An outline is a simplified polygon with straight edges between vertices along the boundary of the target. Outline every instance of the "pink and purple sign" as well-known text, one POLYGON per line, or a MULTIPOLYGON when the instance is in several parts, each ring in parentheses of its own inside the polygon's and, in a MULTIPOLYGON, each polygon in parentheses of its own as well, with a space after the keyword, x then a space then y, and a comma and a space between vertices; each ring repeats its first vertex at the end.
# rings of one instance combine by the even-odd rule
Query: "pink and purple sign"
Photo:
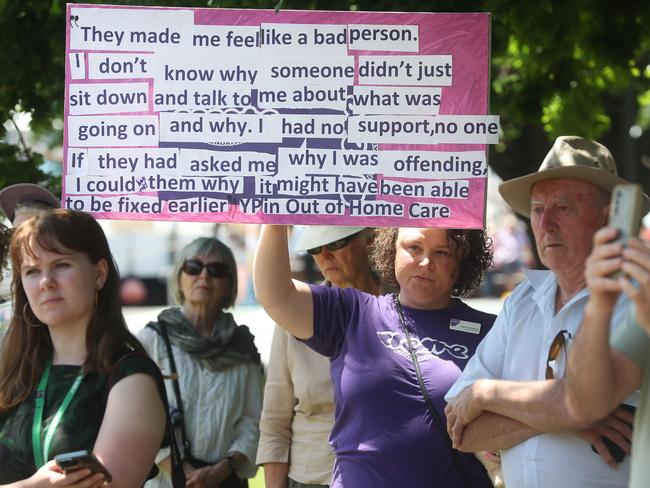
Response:
POLYGON ((487 182, 487 145, 498 142, 499 118, 488 114, 490 16, 484 13, 459 14, 290 11, 132 7, 68 4, 66 62, 64 206, 112 219, 468 228, 483 228, 487 182))

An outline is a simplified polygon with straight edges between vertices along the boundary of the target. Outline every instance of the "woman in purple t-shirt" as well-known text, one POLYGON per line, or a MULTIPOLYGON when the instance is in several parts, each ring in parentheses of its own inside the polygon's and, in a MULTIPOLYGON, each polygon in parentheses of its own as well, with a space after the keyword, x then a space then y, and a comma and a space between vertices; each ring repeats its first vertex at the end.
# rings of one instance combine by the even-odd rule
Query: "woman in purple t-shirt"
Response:
POLYGON ((412 229, 382 229, 375 243, 375 262, 384 281, 395 286, 396 294, 378 297, 355 290, 309 285, 291 279, 285 226, 264 226, 256 256, 254 273, 256 296, 267 312, 278 324, 318 352, 330 358, 335 400, 335 424, 330 437, 336 456, 331 487, 490 487, 491 483, 479 462, 472 456, 453 450, 445 428, 444 396, 493 323, 495 316, 472 309, 455 296, 463 296, 478 285, 491 260, 490 244, 485 232, 477 230, 412 229))

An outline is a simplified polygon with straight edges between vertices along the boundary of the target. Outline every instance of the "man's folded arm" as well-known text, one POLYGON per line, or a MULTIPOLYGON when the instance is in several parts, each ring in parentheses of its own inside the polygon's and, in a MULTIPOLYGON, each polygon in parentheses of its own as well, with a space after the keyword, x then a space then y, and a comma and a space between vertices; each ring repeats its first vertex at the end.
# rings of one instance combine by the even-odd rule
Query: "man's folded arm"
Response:
POLYGON ((510 418, 491 412, 483 412, 481 415, 465 427, 460 444, 454 446, 459 450, 466 452, 489 451, 497 451, 510 448, 532 437, 541 433, 529 426, 517 420, 510 418))

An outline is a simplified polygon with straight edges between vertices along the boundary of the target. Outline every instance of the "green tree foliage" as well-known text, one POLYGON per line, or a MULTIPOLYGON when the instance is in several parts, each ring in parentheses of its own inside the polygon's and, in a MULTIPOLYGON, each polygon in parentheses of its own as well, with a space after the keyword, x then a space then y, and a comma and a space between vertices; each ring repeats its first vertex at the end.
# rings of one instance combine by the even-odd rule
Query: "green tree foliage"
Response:
MULTIPOLYGON (((0 61, 0 121, 11 120, 16 112, 28 112, 32 115, 31 128, 36 134, 53 133, 52 145, 61 145, 62 132, 55 128, 60 126, 64 107, 64 81, 66 2, 61 0, 0 0, 0 41, 3 51, 0 61)), ((19 182, 34 182, 43 184, 56 194, 60 194, 61 179, 46 175, 37 168, 44 162, 42 155, 35 153, 23 141, 15 144, 0 141, 0 188, 19 182)), ((207 2, 175 1, 148 1, 126 2, 122 1, 102 2, 90 0, 83 3, 100 3, 205 7, 207 2)), ((0 124, 0 140, 4 140, 7 129, 0 124)))
MULTIPOLYGON (((492 152, 490 165, 505 179, 535 171, 556 135, 575 134, 599 139, 612 150, 619 163, 622 175, 629 179, 642 182, 650 190, 650 48, 650 2, 612 2, 608 0, 539 0, 535 2, 512 0, 435 0, 425 3, 414 0, 284 0, 280 2, 259 0, 151 1, 103 1, 104 3, 196 7, 259 8, 339 10, 457 12, 484 11, 492 13, 492 63, 491 112, 501 115, 502 141, 492 152), (630 127, 636 124, 643 130, 640 137, 630 138, 630 127), (640 163, 648 160, 648 168, 640 163)), ((15 109, 31 112, 33 130, 52 131, 52 121, 62 118, 63 102, 65 27, 65 3, 60 0, 0 0, 0 42, 4 52, 0 59, 0 117, 6 120, 15 109)), ((44 178, 36 168, 40 158, 19 146, 1 145, 0 150, 0 186, 17 181, 38 181, 44 178)))

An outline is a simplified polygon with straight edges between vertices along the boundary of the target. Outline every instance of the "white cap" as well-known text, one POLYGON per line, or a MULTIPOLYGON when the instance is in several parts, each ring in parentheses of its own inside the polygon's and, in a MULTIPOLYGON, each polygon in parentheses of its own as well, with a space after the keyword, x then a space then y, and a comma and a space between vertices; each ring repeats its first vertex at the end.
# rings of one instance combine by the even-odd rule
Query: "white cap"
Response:
POLYGON ((332 226, 305 226, 303 231, 298 240, 295 251, 305 251, 316 247, 325 245, 360 232, 367 227, 354 227, 332 226))

